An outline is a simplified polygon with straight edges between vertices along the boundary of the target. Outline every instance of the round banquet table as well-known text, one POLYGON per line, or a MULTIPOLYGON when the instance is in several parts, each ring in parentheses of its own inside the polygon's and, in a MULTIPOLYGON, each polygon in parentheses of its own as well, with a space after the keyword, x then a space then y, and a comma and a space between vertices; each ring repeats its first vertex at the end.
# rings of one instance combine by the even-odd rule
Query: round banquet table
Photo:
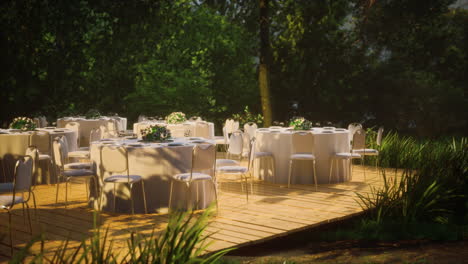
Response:
MULTIPOLYGON (((195 145, 199 143, 204 142, 215 144, 213 141, 200 138, 175 138, 173 142, 181 145, 179 146, 171 146, 171 143, 143 143, 133 139, 109 139, 105 141, 96 141, 91 144, 91 160, 95 163, 97 170, 97 174, 102 186, 102 180, 104 176, 109 176, 109 172, 103 170, 101 165, 100 146, 107 144, 124 146, 128 152, 128 157, 129 171, 130 175, 138 175, 142 176, 144 183, 148 213, 160 212, 168 207, 171 180, 171 176, 180 173, 190 172, 192 157, 192 150, 195 145)), ((198 209, 205 208, 215 201, 213 187, 209 181, 194 182, 191 186, 192 196, 190 198, 198 209)), ((130 213, 131 209, 130 194, 127 184, 116 184, 116 199, 115 212, 130 213)), ((185 184, 178 182, 174 182, 172 207, 179 208, 186 206, 186 199, 187 189, 185 184)), ((113 212, 113 183, 108 183, 104 185, 101 208, 105 211, 113 212)), ((133 191, 134 207, 135 213, 144 213, 144 202, 143 202, 141 185, 138 183, 133 185, 133 191)), ((93 183, 92 180, 89 188, 92 198, 89 205, 98 209, 98 201, 95 196, 93 183)), ((213 172, 206 171, 207 174, 213 175, 213 172)))
POLYGON ((175 137, 183 137, 186 132, 192 137, 202 137, 208 133, 208 139, 214 139, 214 123, 210 122, 206 122, 208 125, 208 131, 196 131, 196 121, 187 121, 183 123, 177 124, 168 124, 164 121, 143 121, 138 123, 134 123, 133 128, 134 133, 137 137, 141 139, 141 130, 146 128, 152 125, 162 125, 167 127, 175 137))
MULTIPOLYGON (((25 152, 29 145, 31 132, 17 132, 14 130, 0 130, 0 160, 5 169, 0 170, 0 179, 12 182, 14 170, 14 165, 19 156, 25 155, 25 152)), ((64 135, 67 139, 70 151, 73 151, 77 150, 77 135, 76 131, 62 128, 58 129, 52 128, 48 129, 44 128, 39 128, 38 131, 45 131, 49 132, 50 138, 51 145, 55 137, 64 135)), ((48 183, 55 183, 56 179, 50 176, 44 169, 48 167, 44 160, 44 164, 40 164, 41 169, 38 172, 37 178, 35 180, 35 184, 48 183)), ((51 151, 52 147, 50 147, 51 151)))
MULTIPOLYGON (((271 152, 275 159, 275 175, 272 175, 271 170, 264 170, 269 166, 265 160, 265 164, 256 161, 254 164, 254 177, 264 180, 268 182, 287 184, 288 182, 290 156, 292 154, 292 130, 283 128, 281 129, 258 129, 256 132, 256 147, 255 151, 260 151, 271 152)), ((330 158, 333 153, 340 152, 350 152, 350 147, 348 137, 348 130, 342 129, 332 129, 314 128, 310 131, 314 136, 314 149, 312 152, 316 158, 317 182, 320 184, 329 183, 329 178, 330 158)), ((291 184, 310 184, 314 183, 312 161, 294 160, 291 178, 291 184)), ((350 181, 351 175, 347 175, 346 169, 343 168, 343 164, 339 162, 339 166, 338 182, 350 181)), ((333 173, 336 174, 336 169, 334 166, 333 173)), ((331 178, 336 181, 336 176, 331 178)))
POLYGON ((118 137, 118 131, 124 130, 126 130, 127 126, 127 119, 123 117, 105 117, 103 116, 97 119, 88 119, 77 117, 67 117, 61 118, 57 120, 57 127, 62 128, 68 123, 72 122, 76 122, 80 124, 79 130, 80 146, 83 147, 89 147, 89 141, 90 133, 92 129, 98 129, 102 126, 109 128, 109 133, 113 134, 113 136, 118 137), (109 122, 117 119, 117 131, 114 131, 109 122))

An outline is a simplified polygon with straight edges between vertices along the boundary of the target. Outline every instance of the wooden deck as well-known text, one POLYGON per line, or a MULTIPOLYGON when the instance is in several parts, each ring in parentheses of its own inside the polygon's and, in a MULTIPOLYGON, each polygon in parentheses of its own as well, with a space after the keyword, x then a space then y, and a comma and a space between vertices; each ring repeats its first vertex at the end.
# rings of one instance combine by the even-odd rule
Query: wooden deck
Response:
MULTIPOLYGON (((249 202, 246 202, 245 193, 241 191, 241 186, 239 182, 222 182, 219 186, 219 211, 217 216, 213 218, 207 232, 216 232, 212 237, 214 243, 208 248, 208 252, 214 251, 230 247, 238 247, 282 236, 308 228, 350 217, 363 211, 356 193, 369 193, 372 187, 379 188, 383 184, 381 178, 372 167, 366 167, 366 179, 364 183, 363 170, 362 166, 354 166, 353 173, 353 181, 344 183, 319 185, 317 193, 313 185, 292 185, 290 189, 285 185, 265 183, 260 181, 254 182, 254 194, 249 196, 249 202)), ((33 221, 33 235, 29 235, 28 221, 24 222, 21 206, 13 210, 13 243, 16 251, 25 246, 33 237, 44 233, 48 242, 44 244, 46 253, 53 254, 56 248, 65 240, 69 238, 71 247, 76 247, 84 239, 90 236, 93 229, 93 211, 86 206, 86 193, 83 185, 78 183, 73 185, 68 208, 55 204, 55 185, 45 185, 37 186, 35 190, 38 202, 37 213, 37 220, 34 220, 34 211, 31 210, 33 221)), ((143 234, 149 234, 152 230, 163 231, 167 224, 168 214, 128 215, 122 215, 107 213, 101 213, 102 229, 109 228, 109 235, 114 242, 114 248, 124 248, 132 230, 137 230, 143 234)), ((10 254, 7 225, 9 216, 3 211, 0 215, 0 229, 5 236, 0 246, 0 261, 5 262, 10 258, 10 254)), ((35 243, 32 249, 37 252, 40 248, 40 243, 35 243)))

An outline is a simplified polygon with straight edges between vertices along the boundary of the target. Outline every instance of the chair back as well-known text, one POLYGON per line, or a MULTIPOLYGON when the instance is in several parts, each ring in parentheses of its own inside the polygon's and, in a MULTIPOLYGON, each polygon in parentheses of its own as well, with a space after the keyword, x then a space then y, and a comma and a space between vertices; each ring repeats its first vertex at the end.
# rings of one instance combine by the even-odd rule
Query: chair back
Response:
POLYGON ((69 122, 65 124, 65 128, 76 131, 78 134, 79 135, 80 124, 77 122, 69 122))
POLYGON ((47 127, 48 123, 46 117, 44 116, 40 116, 39 119, 40 123, 40 127, 47 127))
POLYGON ((62 137, 56 137, 53 142, 53 153, 55 164, 61 168, 62 170, 65 163, 66 157, 66 151, 64 151, 64 145, 63 143, 67 141, 65 140, 64 142, 62 137))
POLYGON ((108 136, 111 137, 118 137, 118 128, 117 121, 113 119, 109 120, 107 120, 107 128, 108 136))
POLYGON ((256 124, 252 122, 249 122, 244 125, 244 133, 248 135, 250 141, 253 137, 255 137, 255 133, 258 127, 257 124, 256 124))
POLYGON ((382 146, 381 145, 382 140, 384 129, 381 125, 381 127, 379 127, 377 134, 376 143, 378 146, 382 146))
POLYGON ((292 153, 314 153, 314 135, 310 132, 302 131, 299 131, 295 132, 291 135, 292 153))
POLYGON ((241 155, 243 150, 243 133, 239 130, 232 133, 229 140, 229 147, 227 151, 228 152, 231 154, 237 155, 241 155))
POLYGON ((75 131, 76 131, 77 139, 77 145, 79 148, 80 144, 80 124, 77 122, 69 122, 65 124, 65 128, 75 131))
POLYGON ((110 173, 120 173, 126 171, 128 176, 128 154, 126 148, 122 146, 105 145, 101 147, 101 164, 104 170, 110 173))
POLYGON ((90 144, 92 142, 98 141, 103 138, 102 137, 101 130, 99 129, 92 129, 90 132, 90 136, 89 140, 90 144))
POLYGON ((138 122, 141 122, 147 120, 147 117, 144 115, 139 115, 138 120, 138 122))
POLYGON ((359 123, 352 123, 348 125, 348 130, 350 142, 353 138, 354 134, 358 129, 362 129, 362 125, 359 123))
POLYGON ((50 136, 49 132, 45 131, 35 131, 31 134, 30 138, 30 142, 29 144, 30 146, 34 146, 42 153, 50 153, 51 146, 50 141, 50 136))
POLYGON ((195 127, 195 136, 199 137, 208 138, 206 139, 210 138, 209 131, 209 125, 207 122, 203 121, 197 121, 195 127))
POLYGON ((14 192, 20 191, 21 192, 30 191, 30 190, 32 183, 33 161, 32 157, 28 156, 24 156, 17 161, 15 166, 14 185, 14 192))
POLYGON ((233 133, 238 130, 239 130, 239 128, 240 126, 238 121, 234 121, 232 124, 232 132, 230 133, 233 133))
POLYGON ((216 145, 211 144, 207 143, 201 143, 203 144, 198 144, 193 148, 192 157, 192 172, 195 171, 200 171, 209 170, 213 173, 215 168, 216 160, 216 145))
POLYGON ((255 160, 256 138, 254 137, 252 137, 249 142, 250 146, 250 150, 248 156, 249 158, 248 169, 250 172, 250 168, 253 166, 254 158, 255 160))
POLYGON ((101 139, 104 138, 108 138, 110 137, 109 132, 109 131, 106 125, 100 125, 99 129, 101 133, 101 139))
POLYGON ((229 142, 229 133, 228 135, 227 130, 225 126, 224 125, 223 130, 224 144, 228 144, 229 142))
POLYGON ((353 136, 353 140, 352 149, 365 149, 366 145, 366 134, 364 129, 360 128, 356 130, 353 136))
POLYGON ((33 121, 36 126, 36 128, 41 128, 41 122, 39 118, 38 117, 34 117, 33 120, 33 121))
POLYGON ((30 146, 26 149, 25 154, 25 155, 31 157, 33 162, 33 169, 32 167, 33 175, 33 180, 37 179, 36 178, 38 161, 39 161, 39 153, 38 149, 34 146, 30 146))
POLYGON ((224 127, 226 127, 226 132, 229 134, 233 133, 236 130, 233 130, 232 125, 233 127, 234 120, 232 119, 226 119, 224 127))

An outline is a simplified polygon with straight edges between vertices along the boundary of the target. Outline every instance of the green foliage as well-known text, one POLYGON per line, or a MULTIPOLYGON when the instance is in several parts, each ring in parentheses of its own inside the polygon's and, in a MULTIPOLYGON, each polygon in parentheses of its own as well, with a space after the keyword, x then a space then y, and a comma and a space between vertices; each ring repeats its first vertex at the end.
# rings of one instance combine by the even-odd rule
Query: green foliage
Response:
POLYGON ((417 141, 410 137, 402 137, 395 133, 389 133, 383 140, 378 158, 381 165, 386 169, 381 170, 384 183, 383 188, 373 190, 370 195, 359 195, 363 208, 371 210, 370 218, 380 223, 390 220, 406 223, 430 221, 440 223, 463 223, 468 218, 468 199, 467 195, 468 191, 468 144, 467 138, 435 141, 417 141), (395 177, 386 174, 393 170, 401 176, 395 177))
POLYGON ((264 119, 262 115, 260 114, 255 115, 250 111, 248 106, 245 106, 244 111, 240 113, 234 114, 232 117, 234 120, 239 121, 239 124, 242 128, 244 124, 251 122, 255 123, 259 127, 261 127, 263 123, 264 119))
MULTIPOLYGON (((36 263, 46 261, 49 263, 156 263, 167 264, 190 263, 204 263, 209 264, 218 262, 220 258, 232 249, 223 250, 210 255, 201 257, 201 255, 211 243, 207 241, 211 235, 202 235, 206 228, 209 220, 213 212, 213 207, 211 206, 200 215, 194 213, 178 212, 171 214, 166 230, 157 237, 154 231, 148 236, 141 235, 137 232, 132 232, 127 244, 128 253, 125 255, 121 255, 121 249, 118 250, 113 247, 113 241, 108 241, 108 229, 102 234, 101 228, 97 226, 97 215, 95 214, 94 220, 95 230, 89 239, 82 242, 79 247, 73 249, 69 247, 69 241, 64 241, 51 258, 45 258, 43 250, 32 258, 30 263, 36 263)), ((33 239, 30 243, 13 257, 10 263, 24 263, 25 259, 29 256, 29 251, 33 244, 38 241, 45 243, 45 237, 38 237, 33 239)))
POLYGON ((91 109, 86 112, 85 117, 88 119, 92 119, 99 118, 101 116, 100 112, 96 109, 91 109))
MULTIPOLYGON (((0 78, 0 126, 5 128, 13 117, 41 112, 51 120, 61 115, 75 115, 96 107, 104 113, 115 112, 134 120, 141 114, 149 116, 164 116, 174 111, 181 111, 221 124, 226 118, 242 111, 246 104, 255 112, 260 111, 257 77, 259 42, 258 1, 167 0, 157 1, 81 1, 50 3, 46 1, 32 0, 28 1, 3 1, 0 5, 0 22, 3 26, 0 41, 2 56, 0 78)), ((330 121, 345 124, 356 120, 364 121, 366 127, 378 124, 408 134, 430 137, 445 135, 465 135, 468 125, 466 116, 468 73, 468 10, 449 8, 455 0, 436 0, 428 1, 406 0, 373 1, 370 6, 354 0, 318 1, 270 0, 269 12, 271 57, 269 64, 271 93, 275 120, 289 120, 292 116, 300 115, 319 122, 330 121), (292 102, 298 102, 298 109, 291 109, 292 102)))

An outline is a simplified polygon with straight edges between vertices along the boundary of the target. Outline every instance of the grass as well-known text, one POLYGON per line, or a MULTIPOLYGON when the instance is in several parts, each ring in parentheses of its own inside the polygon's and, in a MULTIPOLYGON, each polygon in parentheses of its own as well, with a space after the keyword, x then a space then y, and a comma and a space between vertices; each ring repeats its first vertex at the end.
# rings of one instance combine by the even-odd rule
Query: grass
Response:
POLYGON ((213 211, 213 206, 211 206, 201 214, 182 212, 175 212, 171 214, 166 230, 159 237, 153 232, 147 238, 137 232, 133 232, 127 242, 127 246, 128 252, 121 256, 121 249, 118 250, 113 247, 113 242, 108 240, 108 228, 103 232, 97 224, 98 213, 95 213, 94 220, 94 231, 92 236, 88 240, 84 240, 75 250, 68 247, 69 241, 65 241, 57 250, 52 257, 47 257, 42 246, 40 253, 33 255, 30 251, 31 246, 36 242, 45 243, 45 236, 40 236, 35 238, 24 248, 19 252, 14 255, 10 263, 24 263, 27 257, 31 257, 28 263, 141 263, 159 263, 163 264, 194 263, 202 263, 207 264, 218 263, 221 257, 232 249, 223 250, 210 255, 201 256, 210 243, 206 241, 213 234, 207 235, 203 235, 213 211))

